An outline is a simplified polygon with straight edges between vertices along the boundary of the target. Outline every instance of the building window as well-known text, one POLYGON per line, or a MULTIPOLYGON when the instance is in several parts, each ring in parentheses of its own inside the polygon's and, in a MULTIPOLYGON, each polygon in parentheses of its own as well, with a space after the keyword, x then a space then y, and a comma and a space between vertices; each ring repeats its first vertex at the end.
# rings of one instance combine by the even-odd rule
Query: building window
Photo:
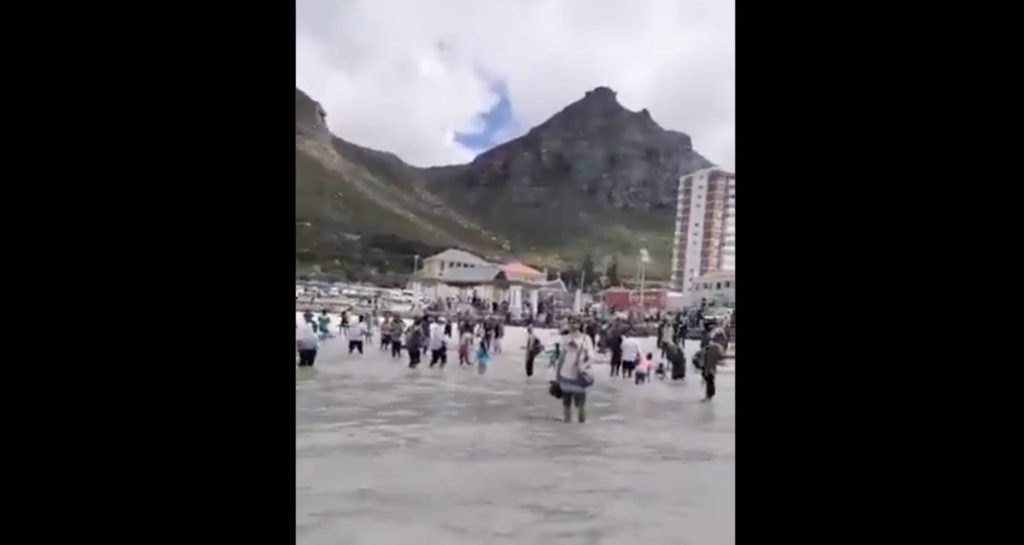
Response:
POLYGON ((716 284, 716 288, 717 290, 721 290, 722 289, 722 285, 721 282, 719 282, 716 284))

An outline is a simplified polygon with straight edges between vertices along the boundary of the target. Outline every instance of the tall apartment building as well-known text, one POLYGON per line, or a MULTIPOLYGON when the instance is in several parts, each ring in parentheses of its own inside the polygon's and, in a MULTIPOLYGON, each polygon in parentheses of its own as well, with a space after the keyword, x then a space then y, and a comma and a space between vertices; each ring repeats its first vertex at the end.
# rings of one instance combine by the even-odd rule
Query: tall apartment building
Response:
POLYGON ((735 174, 713 167, 682 176, 678 188, 678 199, 671 274, 672 289, 686 293, 692 291, 692 283, 694 279, 711 272, 735 270, 735 174))

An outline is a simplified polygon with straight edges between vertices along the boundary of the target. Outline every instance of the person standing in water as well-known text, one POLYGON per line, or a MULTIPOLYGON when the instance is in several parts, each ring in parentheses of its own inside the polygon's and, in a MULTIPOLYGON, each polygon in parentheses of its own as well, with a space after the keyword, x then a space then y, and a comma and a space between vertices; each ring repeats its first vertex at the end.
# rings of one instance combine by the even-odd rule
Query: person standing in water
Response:
POLYGON ((359 316, 357 324, 350 328, 349 345, 349 354, 352 354, 356 350, 358 350, 359 354, 363 354, 364 337, 367 330, 367 326, 364 316, 359 316))
POLYGON ((470 356, 470 352, 472 348, 474 338, 471 325, 467 322, 465 322, 460 326, 459 359, 460 368, 463 365, 471 365, 470 356))
POLYGON ((671 380, 681 380, 685 379, 686 367, 685 355, 680 345, 674 342, 669 345, 666 351, 668 360, 671 366, 671 380))
POLYGON ((729 339, 725 329, 721 325, 716 325, 712 330, 710 334, 712 340, 722 346, 723 353, 728 353, 729 339))
POLYGON ((629 378, 633 376, 633 371, 636 367, 641 357, 641 348, 638 340, 634 338, 628 338, 623 341, 622 370, 621 378, 629 378))
POLYGON ((439 363, 441 368, 445 366, 447 357, 446 356, 447 351, 444 333, 444 327, 440 323, 436 323, 431 326, 429 341, 429 349, 431 352, 431 360, 429 366, 430 368, 439 363))
POLYGON ((618 322, 611 324, 608 330, 606 342, 611 353, 610 362, 610 376, 616 376, 620 374, 620 369, 622 365, 623 352, 622 347, 623 341, 618 322))
POLYGON ((525 366, 526 376, 530 378, 533 374, 535 357, 540 354, 543 349, 541 343, 535 333, 532 326, 527 327, 526 359, 525 366))
POLYGON ((330 324, 330 319, 327 309, 323 309, 321 314, 318 317, 318 327, 320 335, 321 340, 327 340, 330 336, 329 326, 330 324))
POLYGON ((409 368, 416 368, 420 362, 424 337, 422 328, 419 323, 414 323, 409 330, 406 341, 406 346, 409 356, 409 368))
POLYGON ((391 354, 393 359, 400 358, 401 354, 402 342, 404 331, 404 324, 401 318, 397 316, 393 316, 390 326, 391 346, 391 354))
POLYGON ((648 353, 637 365, 635 371, 635 385, 638 385, 647 382, 653 363, 653 353, 648 353))
POLYGON ((428 347, 431 329, 432 319, 428 316, 424 316, 420 323, 422 338, 421 350, 422 352, 421 357, 425 357, 428 347))
POLYGON ((702 360, 702 376, 704 380, 705 390, 705 398, 701 401, 706 402, 711 401, 716 392, 716 387, 715 382, 718 366, 724 365, 724 359, 726 359, 725 350, 718 342, 712 339, 702 351, 703 355, 702 360))
POLYGON ((349 317, 347 311, 342 311, 340 315, 339 330, 340 334, 345 338, 348 338, 349 322, 349 317))
POLYGON ((659 342, 658 347, 661 352, 661 358, 666 358, 668 344, 673 340, 673 330, 671 325, 667 318, 666 318, 660 327, 659 334, 659 342))
POLYGON ((299 367, 313 367, 317 353, 319 342, 317 334, 311 321, 307 321, 296 327, 296 345, 299 356, 299 367))
POLYGON ((593 383, 593 379, 590 373, 590 350, 578 326, 572 326, 570 333, 564 341, 565 347, 560 356, 556 371, 556 379, 562 395, 563 413, 563 419, 566 423, 571 422, 571 406, 575 404, 579 423, 584 423, 586 419, 586 391, 593 383))
POLYGON ((588 319, 585 326, 585 332, 587 336, 590 340, 590 344, 591 350, 596 351, 597 343, 596 345, 597 326, 596 322, 592 319, 588 319))
POLYGON ((386 313, 380 326, 380 351, 387 351, 391 346, 391 323, 388 319, 386 313))
POLYGON ((477 362, 478 372, 481 375, 486 372, 490 357, 486 340, 482 338, 477 349, 476 358, 477 362))
POLYGON ((483 327, 483 338, 485 342, 488 353, 491 349, 491 344, 494 337, 494 331, 495 325, 491 318, 489 317, 484 320, 483 327))
POLYGON ((712 336, 711 333, 714 326, 714 321, 709 320, 705 322, 704 321, 702 335, 700 342, 700 347, 702 351, 711 341, 712 336))
POLYGON ((495 354, 502 354, 501 342, 504 332, 504 327, 501 321, 495 321, 494 330, 494 339, 492 347, 495 354))

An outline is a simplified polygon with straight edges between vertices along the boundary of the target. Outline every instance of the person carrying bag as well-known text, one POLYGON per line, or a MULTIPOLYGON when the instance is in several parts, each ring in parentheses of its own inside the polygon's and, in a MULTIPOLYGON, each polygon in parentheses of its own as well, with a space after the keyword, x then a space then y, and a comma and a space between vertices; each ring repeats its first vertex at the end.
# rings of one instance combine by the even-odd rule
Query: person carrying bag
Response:
POLYGON ((571 406, 576 405, 579 423, 585 422, 586 416, 585 411, 586 391, 594 382, 594 378, 590 370, 590 356, 586 345, 583 341, 578 327, 572 330, 566 342, 566 347, 559 360, 556 370, 556 379, 561 395, 564 411, 563 418, 565 422, 571 422, 571 406))

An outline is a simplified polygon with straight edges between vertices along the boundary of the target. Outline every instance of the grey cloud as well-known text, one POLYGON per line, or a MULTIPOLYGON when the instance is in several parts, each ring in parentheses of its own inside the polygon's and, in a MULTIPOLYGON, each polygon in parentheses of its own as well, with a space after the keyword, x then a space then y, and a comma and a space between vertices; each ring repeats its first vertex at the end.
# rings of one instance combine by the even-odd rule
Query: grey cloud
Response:
POLYGON ((691 134, 696 149, 728 169, 735 166, 735 92, 734 3, 730 0, 379 0, 297 0, 297 85, 323 104, 333 132, 356 143, 394 152, 408 161, 423 166, 466 161, 473 154, 452 141, 454 131, 471 132, 480 125, 477 115, 496 101, 484 74, 505 80, 520 131, 540 123, 593 87, 606 84, 616 90, 623 105, 636 111, 646 107, 662 126, 691 134))

